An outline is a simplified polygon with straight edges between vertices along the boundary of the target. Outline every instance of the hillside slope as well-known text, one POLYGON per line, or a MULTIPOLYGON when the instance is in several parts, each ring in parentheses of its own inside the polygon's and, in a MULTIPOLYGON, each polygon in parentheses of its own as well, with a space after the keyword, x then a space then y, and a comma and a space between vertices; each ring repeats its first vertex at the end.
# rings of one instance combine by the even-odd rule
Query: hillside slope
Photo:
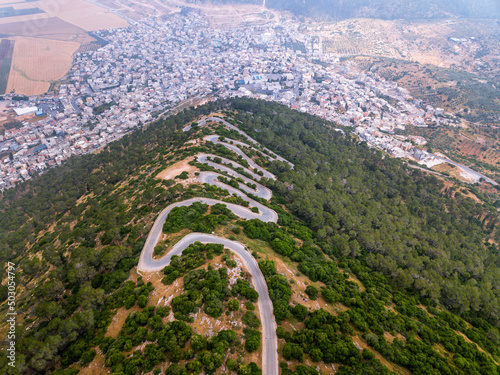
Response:
POLYGON ((455 1, 449 0, 420 0, 408 2, 399 0, 356 0, 352 1, 332 0, 287 1, 279 0, 269 0, 269 6, 274 8, 288 10, 298 15, 302 15, 314 17, 321 17, 328 16, 337 19, 341 19, 359 17, 363 17, 383 19, 429 19, 453 17, 480 18, 498 18, 500 14, 499 4, 493 0, 476 0, 472 1, 464 0, 455 1))
MULTIPOLYGON (((420 0, 408 2, 400 0, 352 0, 348 1, 338 0, 266 0, 266 6, 275 9, 289 11, 296 15, 324 19, 342 19, 362 17, 384 19, 405 19, 409 20, 420 19, 434 19, 455 17, 496 19, 500 17, 500 5, 494 0, 420 0)), ((218 0, 210 2, 217 3, 258 4, 263 2, 256 0, 218 0)), ((205 0, 187 0, 192 3, 205 3, 205 0)))
MULTIPOLYGON (((16 368, 10 368, 3 351, 0 366, 9 373, 117 373, 134 374, 155 371, 168 374, 208 373, 259 374, 262 368, 261 309, 251 286, 257 274, 220 246, 195 244, 159 272, 136 273, 140 255, 159 213, 172 203, 204 198, 202 202, 179 205, 167 213, 153 255, 161 258, 190 233, 207 233, 243 244, 255 258, 264 277, 277 324, 278 356, 281 374, 441 373, 458 374, 497 374, 499 369, 500 281, 496 209, 459 194, 445 182, 385 156, 319 118, 291 110, 278 104, 246 99, 212 103, 160 120, 109 145, 99 153, 75 159, 5 193, 0 202, 0 257, 15 264, 17 288, 16 368), (273 210, 278 216, 266 221, 233 215, 230 205, 246 207, 257 216, 273 210), (222 201, 220 205, 203 205, 210 200, 222 201), (249 143, 242 130, 257 142, 249 143), (227 126, 219 120, 224 118, 232 124, 227 126)), ((7 303, 7 268, 2 269, 0 319, 6 323, 7 303)), ((2 322, 0 337, 4 340, 9 326, 2 322)))

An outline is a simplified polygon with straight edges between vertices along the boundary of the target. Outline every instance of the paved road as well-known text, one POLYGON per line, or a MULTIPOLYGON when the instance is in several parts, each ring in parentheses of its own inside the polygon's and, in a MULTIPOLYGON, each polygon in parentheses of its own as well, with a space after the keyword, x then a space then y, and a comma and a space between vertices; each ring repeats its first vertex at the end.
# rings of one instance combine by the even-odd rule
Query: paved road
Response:
MULTIPOLYGON (((234 176, 241 178, 250 183, 255 184, 256 188, 257 189, 253 189, 246 185, 242 183, 238 182, 240 189, 248 193, 267 200, 271 199, 272 195, 271 190, 259 184, 254 181, 235 173, 238 176, 234 176)), ((201 183, 207 183, 218 186, 231 192, 234 188, 223 183, 217 180, 218 177, 222 177, 226 178, 227 177, 214 172, 201 172, 198 178, 201 183)), ((238 189, 234 193, 246 199, 246 196, 242 194, 238 189)))
MULTIPOLYGON (((212 135, 204 137, 204 140, 218 144, 222 145, 236 153, 245 159, 248 163, 251 169, 255 169, 259 170, 263 172, 263 176, 270 179, 276 179, 275 175, 262 168, 257 164, 250 158, 236 145, 225 142, 220 141, 218 135, 212 135)), ((234 143, 236 141, 226 138, 226 140, 234 143)))
POLYGON ((462 169, 474 177, 475 181, 475 182, 479 182, 481 178, 495 186, 499 185, 498 184, 497 182, 486 176, 469 168, 469 167, 463 165, 446 158, 444 158, 434 154, 430 154, 440 160, 456 166, 462 169))
MULTIPOLYGON (((256 145, 260 146, 270 154, 271 154, 274 159, 289 164, 293 170, 294 164, 278 155, 269 149, 260 145, 256 140, 252 138, 242 131, 237 127, 222 119, 217 117, 210 117, 200 120, 198 123, 199 126, 204 126, 207 121, 219 122, 223 124, 228 128, 236 131, 246 138, 247 140, 256 145)), ((182 129, 185 131, 189 131, 191 128, 191 124, 182 129)), ((236 140, 232 142, 237 142, 236 140)))
POLYGON ((446 176, 438 172, 413 165, 414 164, 407 163, 407 166, 411 168, 418 169, 428 173, 436 175, 442 177, 446 177, 446 176))
MULTIPOLYGON (((156 265, 146 266, 144 270, 150 271, 155 269, 158 270, 169 264, 173 255, 181 255, 183 250, 192 244, 198 241, 204 243, 214 243, 221 244, 232 251, 242 260, 252 276, 252 282, 256 290, 259 294, 258 304, 259 304, 261 322, 263 326, 263 338, 262 342, 263 348, 263 361, 262 366, 264 375, 278 375, 278 363, 277 346, 276 325, 273 310, 272 302, 270 299, 265 278, 260 270, 256 261, 251 254, 242 243, 215 236, 210 234, 196 233, 191 233, 180 240, 159 263, 151 259, 152 252, 148 253, 146 259, 157 263, 156 265), (161 268, 157 268, 161 264, 161 268)), ((144 251, 141 255, 141 260, 143 259, 144 251)))
POLYGON ((162 211, 156 220, 148 236, 139 259, 138 270, 148 272, 153 272, 161 270, 170 263, 170 252, 164 257, 157 260, 153 259, 154 249, 162 233, 162 229, 166 219, 171 210, 176 207, 189 206, 196 202, 211 205, 219 203, 226 205, 235 215, 244 219, 259 219, 266 222, 277 222, 277 213, 264 206, 266 210, 259 213, 255 213, 244 207, 234 204, 228 203, 214 199, 198 197, 171 204, 162 211))
POLYGON ((224 120, 217 117, 212 117, 205 119, 209 121, 219 122, 223 123, 225 126, 238 132, 245 137, 252 143, 260 146, 269 153, 274 156, 275 159, 283 162, 288 163, 293 169, 293 164, 287 160, 276 154, 274 152, 267 148, 260 145, 260 143, 246 134, 246 133, 242 131, 234 125, 231 124, 224 120))
MULTIPOLYGON (((237 177, 238 176, 245 177, 235 172, 232 168, 224 166, 224 164, 227 165, 232 164, 235 169, 241 167, 247 173, 252 176, 253 180, 259 181, 262 177, 238 163, 232 160, 218 156, 218 155, 200 153, 197 156, 198 161, 205 164, 209 165, 222 171, 226 172, 231 175, 237 177), (216 157, 221 158, 221 163, 216 163, 212 161, 216 157), (212 160, 207 160, 209 156, 212 160)), ((249 180, 253 183, 255 181, 249 180)))
MULTIPOLYGON (((265 222, 277 222, 278 216, 275 211, 250 198, 241 191, 217 180, 220 174, 210 171, 200 173, 198 178, 201 183, 206 183, 226 189, 230 193, 241 197, 249 202, 250 207, 257 207, 260 212, 256 213, 245 207, 208 198, 194 198, 171 204, 162 211, 157 218, 149 234, 139 259, 138 271, 149 272, 160 271, 170 263, 172 256, 182 254, 183 249, 196 242, 222 244, 241 258, 252 276, 252 282, 259 295, 258 301, 260 312, 260 318, 263 325, 263 360, 262 367, 264 375, 279 375, 278 364, 276 326, 272 303, 269 296, 266 282, 253 256, 248 252, 243 244, 210 234, 192 233, 184 237, 161 259, 153 259, 154 249, 162 233, 163 226, 169 213, 174 207, 189 206, 196 202, 212 205, 219 203, 225 204, 234 214, 244 219, 259 219, 265 222)), ((270 190, 255 181, 260 181, 260 176, 229 159, 221 158, 221 164, 207 160, 207 156, 215 159, 216 155, 203 154, 197 156, 199 162, 205 163, 226 172, 235 178, 241 178, 246 182, 257 185, 255 190, 239 182, 240 189, 267 200, 271 198, 272 194, 270 190), (223 164, 231 164, 235 167, 241 167, 256 180, 251 180, 223 164)), ((241 155, 252 167, 263 172, 265 177, 275 179, 274 175, 268 172, 256 164, 237 147, 227 143, 218 141, 218 135, 208 141, 219 143, 241 155)))
MULTIPOLYGON (((289 162, 275 154, 271 151, 265 147, 264 149, 272 155, 266 154, 263 150, 252 146, 247 143, 228 138, 225 138, 227 142, 225 142, 226 146, 228 144, 239 146, 240 149, 247 149, 256 151, 260 153, 270 160, 272 161, 277 160, 288 163, 293 167, 293 164, 289 162)), ((219 135, 211 135, 206 137, 203 139, 211 141, 215 143, 224 143, 218 141, 219 135)))

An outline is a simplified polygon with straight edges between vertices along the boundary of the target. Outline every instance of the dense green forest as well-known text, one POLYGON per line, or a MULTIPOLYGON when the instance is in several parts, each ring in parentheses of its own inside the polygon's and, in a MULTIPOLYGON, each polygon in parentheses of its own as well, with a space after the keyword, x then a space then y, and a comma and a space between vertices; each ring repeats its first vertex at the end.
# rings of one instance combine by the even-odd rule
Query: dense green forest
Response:
POLYGON ((383 159, 379 151, 369 148, 363 143, 356 143, 340 134, 332 134, 313 117, 295 118, 291 120, 287 116, 295 116, 294 112, 276 114, 272 106, 241 99, 234 106, 242 110, 235 116, 242 128, 254 135, 256 139, 298 165, 293 171, 280 163, 273 163, 269 168, 279 176, 276 182, 267 182, 282 198, 289 208, 306 223, 336 256, 359 258, 369 266, 392 279, 395 285, 417 292, 428 304, 440 301, 455 312, 466 315, 481 316, 497 327, 500 323, 499 287, 500 283, 498 246, 485 241, 491 239, 498 243, 499 238, 495 226, 499 222, 495 207, 482 205, 464 196, 454 196, 436 177, 424 175, 421 171, 410 171, 396 159, 383 159))
MULTIPOLYGON (((309 286, 303 291, 310 299, 342 304, 347 309, 336 315, 291 303, 293 280, 278 273, 272 261, 260 259, 259 265, 265 277, 278 324, 282 374, 318 374, 308 363, 341 364, 338 374, 383 374, 391 372, 373 356, 373 352, 414 374, 497 374, 500 360, 500 281, 496 208, 457 194, 434 176, 427 175, 358 142, 348 131, 346 136, 332 130, 324 120, 272 103, 247 99, 213 102, 155 122, 109 145, 99 153, 76 158, 4 193, 0 201, 0 256, 3 263, 9 260, 16 264, 18 289, 17 367, 5 373, 39 373, 76 374, 75 365, 85 366, 92 361, 98 348, 106 356, 106 365, 117 373, 132 374, 149 371, 172 356, 172 348, 160 340, 175 340, 174 357, 195 363, 188 368, 172 362, 166 374, 192 374, 220 365, 220 355, 238 345, 231 332, 221 332, 195 350, 190 325, 194 306, 214 317, 236 309, 235 298, 246 302, 243 322, 247 329, 242 344, 249 353, 260 345, 256 317, 251 308, 257 297, 246 279, 228 289, 225 271, 198 268, 223 250, 215 245, 190 249, 165 268, 163 282, 168 285, 182 277, 185 291, 170 306, 177 319, 170 325, 161 327, 157 321, 167 312, 147 305, 153 286, 141 280, 127 282, 156 214, 171 202, 196 196, 224 198, 225 192, 208 185, 183 186, 176 180, 160 181, 153 177, 170 164, 203 151, 235 159, 234 155, 212 145, 195 146, 185 143, 215 131, 205 128, 182 132, 183 125, 221 109, 232 122, 267 147, 295 164, 294 170, 282 162, 267 162, 259 155, 258 161, 278 176, 276 181, 262 180, 275 194, 269 205, 279 213, 278 225, 255 220, 238 221, 222 206, 214 206, 209 213, 202 204, 173 211, 168 222, 177 229, 208 231, 229 224, 239 240, 264 241, 278 257, 290 260, 313 283, 321 283, 322 288, 309 286), (117 308, 136 306, 139 312, 129 316, 115 342, 104 336, 117 308), (156 342, 155 346, 146 345, 144 352, 125 355, 132 342, 156 342), (370 349, 359 350, 351 339, 356 334, 369 344, 370 349), (348 279, 350 274, 355 275, 365 287, 364 291, 348 279), (209 301, 199 294, 204 287, 211 290, 209 301), (388 342, 385 332, 401 338, 388 342), (298 327, 293 332, 285 324, 298 327)), ((0 290, 2 316, 6 313, 6 286, 0 290)), ((259 369, 249 365, 242 373, 258 374, 259 369)), ((0 358, 2 372, 8 367, 4 351, 0 358)), ((2 268, 2 281, 7 272, 2 268)))

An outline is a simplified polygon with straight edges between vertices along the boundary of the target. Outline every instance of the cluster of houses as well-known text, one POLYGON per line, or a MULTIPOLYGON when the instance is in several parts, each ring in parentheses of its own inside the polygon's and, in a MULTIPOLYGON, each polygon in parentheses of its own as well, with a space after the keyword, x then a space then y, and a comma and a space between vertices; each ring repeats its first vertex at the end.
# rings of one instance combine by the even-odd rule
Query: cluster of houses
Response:
POLYGON ((361 137, 397 156, 408 156, 410 141, 402 142, 390 134, 396 129, 401 129, 408 125, 425 126, 429 123, 446 124, 450 121, 444 114, 411 98, 407 91, 372 74, 359 74, 338 63, 338 57, 322 54, 316 45, 309 53, 289 47, 311 39, 309 35, 301 35, 298 23, 290 19, 282 19, 279 25, 250 25, 235 29, 213 29, 202 15, 193 11, 164 17, 152 18, 137 22, 126 28, 105 30, 96 33, 109 42, 99 50, 76 55, 73 66, 54 93, 26 98, 20 102, 15 94, 4 95, 4 99, 19 117, 20 126, 4 131, 0 138, 0 190, 7 189, 47 168, 61 163, 70 156, 91 152, 152 120, 155 114, 164 113, 192 98, 207 98, 213 100, 222 97, 247 96, 279 102, 295 109, 313 114, 342 125, 355 127, 361 137))

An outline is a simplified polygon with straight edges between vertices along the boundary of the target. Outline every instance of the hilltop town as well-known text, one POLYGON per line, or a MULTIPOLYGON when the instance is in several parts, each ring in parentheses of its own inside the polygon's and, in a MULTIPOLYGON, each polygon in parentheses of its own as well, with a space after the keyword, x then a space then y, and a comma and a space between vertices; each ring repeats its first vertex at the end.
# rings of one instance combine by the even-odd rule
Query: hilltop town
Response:
MULTIPOLYGON (((212 29, 206 18, 196 11, 184 11, 174 15, 150 18, 132 23, 129 27, 104 30, 95 33, 109 43, 96 51, 77 54, 72 67, 55 94, 25 97, 15 94, 4 95, 6 111, 14 109, 20 114, 36 112, 41 120, 20 121, 20 126, 5 130, 0 137, 0 189, 7 189, 74 155, 89 153, 147 123, 162 113, 199 101, 238 96, 245 96, 278 102, 344 126, 353 127, 362 139, 396 157, 414 158, 431 166, 442 162, 418 147, 426 142, 420 137, 408 138, 394 135, 394 130, 407 126, 448 125, 459 125, 458 119, 411 97, 408 91, 371 73, 359 74, 339 64, 338 56, 322 53, 321 40, 317 37, 301 33, 298 22, 286 18, 268 25, 249 25, 235 29, 212 29)), ((479 181, 480 176, 472 176, 471 180, 479 181)))

